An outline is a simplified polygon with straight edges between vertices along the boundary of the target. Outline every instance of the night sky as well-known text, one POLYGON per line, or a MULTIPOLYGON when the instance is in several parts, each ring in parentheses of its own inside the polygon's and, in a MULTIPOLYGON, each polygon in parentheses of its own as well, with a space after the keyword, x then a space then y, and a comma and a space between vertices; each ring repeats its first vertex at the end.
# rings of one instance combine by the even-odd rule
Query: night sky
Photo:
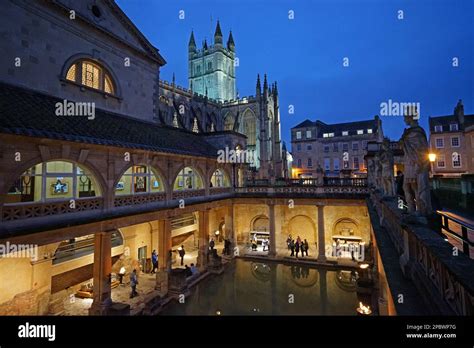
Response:
MULTIPOLYGON (((239 96, 255 95, 256 73, 267 73, 269 81, 278 81, 283 140, 290 143, 290 128, 306 119, 335 123, 368 119, 380 113, 380 103, 389 100, 401 102, 421 102, 421 123, 426 129, 429 116, 451 115, 458 99, 463 99, 466 114, 474 113, 474 0, 323 0, 117 0, 118 4, 165 58, 168 62, 162 69, 161 78, 170 81, 174 71, 177 84, 188 87, 187 72, 188 41, 192 28, 199 48, 204 39, 212 40, 217 18, 220 21, 225 43, 231 28, 233 33, 240 65, 236 71, 239 96), (349 58, 349 67, 342 66, 344 57, 349 58), (458 57, 459 67, 453 67, 453 57, 458 57), (294 115, 288 113, 288 105, 294 105, 294 115), (184 10, 185 19, 179 19, 179 10, 184 10), (294 19, 289 19, 289 10, 294 11, 294 19), (399 10, 403 11, 403 19, 399 19, 399 10)), ((398 116, 382 117, 385 135, 399 140, 404 127, 403 118, 398 116)))

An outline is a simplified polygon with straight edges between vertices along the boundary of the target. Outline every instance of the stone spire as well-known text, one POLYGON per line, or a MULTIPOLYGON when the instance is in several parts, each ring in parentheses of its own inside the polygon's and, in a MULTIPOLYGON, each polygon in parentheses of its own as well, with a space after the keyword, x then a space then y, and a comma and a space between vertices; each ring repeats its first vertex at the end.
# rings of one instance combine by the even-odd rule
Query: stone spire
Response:
POLYGON ((196 50, 196 45, 193 31, 192 30, 188 46, 188 51, 191 52, 195 52, 196 50))
POLYGON ((214 44, 217 45, 222 45, 223 43, 222 30, 221 32, 220 24, 219 20, 217 20, 216 31, 215 29, 214 40, 214 44))
POLYGON ((263 91, 264 98, 267 99, 268 95, 268 89, 267 76, 268 75, 264 74, 264 78, 263 91))
POLYGON ((278 94, 277 83, 276 81, 274 84, 274 87, 273 92, 276 97, 278 94))
POLYGON ((235 45, 232 33, 232 31, 230 31, 229 36, 227 43, 227 47, 229 51, 235 52, 235 45))
POLYGON ((260 76, 258 73, 257 77, 256 90, 256 96, 259 97, 261 96, 261 89, 260 76))
POLYGON ((205 38, 203 45, 203 49, 206 50, 208 49, 207 41, 205 38))

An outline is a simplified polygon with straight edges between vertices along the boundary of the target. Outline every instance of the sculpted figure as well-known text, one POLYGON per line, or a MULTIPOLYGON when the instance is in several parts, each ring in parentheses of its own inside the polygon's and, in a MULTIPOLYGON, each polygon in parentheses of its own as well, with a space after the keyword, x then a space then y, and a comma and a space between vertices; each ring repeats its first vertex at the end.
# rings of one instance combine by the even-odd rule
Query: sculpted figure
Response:
POLYGON ((382 170, 381 176, 382 186, 383 191, 385 196, 394 196, 394 177, 393 173, 394 169, 394 161, 393 154, 389 146, 389 142, 386 138, 381 145, 380 163, 382 170))
POLYGON ((324 183, 324 172, 319 162, 316 170, 317 184, 318 186, 322 186, 324 183))
POLYGON ((407 113, 404 118, 405 123, 409 126, 404 132, 400 141, 401 146, 404 152, 404 166, 405 170, 403 187, 408 208, 409 213, 417 212, 417 215, 426 216, 432 213, 429 179, 428 143, 426 134, 423 128, 418 125, 417 115, 407 113))

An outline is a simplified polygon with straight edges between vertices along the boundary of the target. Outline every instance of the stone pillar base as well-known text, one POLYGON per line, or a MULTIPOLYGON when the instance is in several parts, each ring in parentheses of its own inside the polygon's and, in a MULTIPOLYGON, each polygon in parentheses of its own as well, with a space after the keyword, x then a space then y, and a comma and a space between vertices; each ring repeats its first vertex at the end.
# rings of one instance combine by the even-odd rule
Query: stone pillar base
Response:
POLYGON ((158 292, 161 297, 163 297, 167 295, 168 294, 169 280, 168 276, 168 272, 164 270, 161 270, 157 272, 156 277, 156 283, 155 288, 158 292))
POLYGON ((102 316, 109 315, 110 309, 113 303, 110 301, 99 303, 94 301, 89 309, 89 315, 94 316, 102 316))

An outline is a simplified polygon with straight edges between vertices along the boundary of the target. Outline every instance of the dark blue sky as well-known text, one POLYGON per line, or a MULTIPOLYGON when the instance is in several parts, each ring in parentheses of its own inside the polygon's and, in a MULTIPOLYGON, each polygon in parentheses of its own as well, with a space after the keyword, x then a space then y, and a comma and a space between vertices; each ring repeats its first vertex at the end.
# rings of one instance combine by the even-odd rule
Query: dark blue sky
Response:
MULTIPOLYGON (((187 87, 187 45, 192 28, 199 46, 206 37, 208 41, 213 37, 216 19, 220 19, 225 41, 232 28, 240 64, 236 71, 239 96, 255 95, 256 73, 267 73, 270 81, 278 81, 280 99, 283 140, 290 141, 290 128, 307 118, 332 123, 369 119, 380 112, 380 103, 388 100, 421 103, 421 123, 426 129, 428 117, 451 114, 458 99, 463 99, 466 114, 474 113, 474 0, 230 0, 117 0, 118 4, 137 26, 160 51, 167 61, 161 73, 162 79, 171 80, 174 71, 178 84, 187 87), (456 69, 452 65, 453 56, 459 58, 459 65, 456 69), (296 112, 289 116, 288 107, 293 104, 296 112), (179 19, 179 10, 185 10, 185 20, 179 19), (343 57, 349 58, 349 67, 343 67, 343 57), (404 20, 397 19, 399 10, 403 11, 404 20), (294 10, 294 19, 290 20, 287 13, 294 10)), ((382 117, 385 135, 398 140, 404 128, 403 117, 382 117)))

